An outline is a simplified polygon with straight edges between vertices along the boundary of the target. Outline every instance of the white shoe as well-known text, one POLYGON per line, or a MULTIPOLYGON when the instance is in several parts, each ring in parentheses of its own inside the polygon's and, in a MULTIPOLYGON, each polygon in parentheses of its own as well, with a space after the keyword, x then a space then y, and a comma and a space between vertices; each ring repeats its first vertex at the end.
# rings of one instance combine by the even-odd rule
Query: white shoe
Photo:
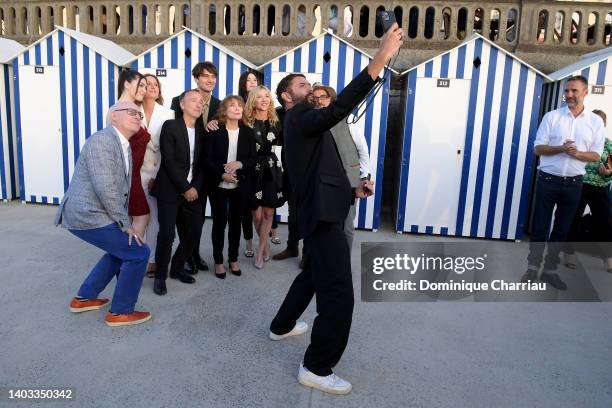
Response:
POLYGON ((295 325, 293 329, 289 332, 285 334, 281 335, 277 335, 273 333, 270 330, 269 335, 270 339, 273 340, 277 341, 291 336, 295 336, 300 335, 304 333, 308 330, 308 325, 306 322, 298 321, 295 325))
POLYGON ((333 374, 326 376, 320 376, 316 375, 304 367, 301 362, 299 370, 298 377, 299 383, 305 386, 314 388, 327 393, 342 395, 350 393, 352 389, 352 385, 347 381, 333 374))

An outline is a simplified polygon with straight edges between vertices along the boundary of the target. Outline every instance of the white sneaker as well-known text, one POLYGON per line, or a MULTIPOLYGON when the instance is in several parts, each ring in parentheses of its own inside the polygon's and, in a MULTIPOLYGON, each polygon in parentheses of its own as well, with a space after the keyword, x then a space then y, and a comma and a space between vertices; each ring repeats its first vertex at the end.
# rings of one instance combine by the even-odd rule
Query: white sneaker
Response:
POLYGON ((281 335, 277 335, 273 333, 270 330, 269 335, 270 339, 273 340, 277 341, 291 336, 295 336, 300 335, 304 333, 308 330, 308 325, 306 322, 298 321, 295 325, 293 329, 289 332, 285 334, 281 335))
POLYGON ((298 378, 299 383, 305 386, 314 388, 327 393, 342 395, 350 393, 352 389, 352 385, 347 381, 333 374, 326 376, 320 376, 316 375, 304 367, 302 362, 299 369, 298 378))

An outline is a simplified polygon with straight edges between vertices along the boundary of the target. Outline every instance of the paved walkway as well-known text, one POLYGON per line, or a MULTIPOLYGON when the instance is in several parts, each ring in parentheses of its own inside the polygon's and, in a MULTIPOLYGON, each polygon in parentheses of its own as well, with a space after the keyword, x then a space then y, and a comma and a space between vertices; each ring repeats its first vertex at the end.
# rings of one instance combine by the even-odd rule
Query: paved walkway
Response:
MULTIPOLYGON (((351 339, 336 372, 353 382, 354 392, 346 397, 332 397, 300 386, 296 380, 298 365, 308 342, 308 335, 278 343, 267 340, 267 327, 298 269, 296 259, 269 263, 259 272, 243 258, 243 276, 220 280, 207 273, 198 275, 194 286, 168 280, 168 295, 160 298, 152 293, 152 280, 145 278, 138 306, 153 313, 152 322, 129 328, 109 328, 104 324, 102 311, 72 316, 66 306, 87 273, 101 253, 63 230, 52 227, 55 206, 0 204, 0 257, 2 261, 0 293, 0 387, 75 387, 78 407, 98 407, 424 407, 612 407, 612 305, 608 303, 483 303, 461 302, 414 303, 360 303, 360 276, 354 272, 356 302, 351 339)), ((353 270, 359 271, 359 242, 372 241, 423 240, 428 238, 384 232, 358 232, 353 257, 353 270)), ((203 239, 202 253, 211 261, 210 239, 203 239)), ((312 304, 303 317, 311 324, 316 311, 312 304)), ((0 400, 0 406, 32 406, 32 403, 10 403, 0 400)), ((209 237, 211 222, 207 219, 204 235, 209 237)), ((110 298, 113 288, 109 287, 104 294, 110 298)), ((283 225, 280 236, 286 238, 286 229, 283 225)))

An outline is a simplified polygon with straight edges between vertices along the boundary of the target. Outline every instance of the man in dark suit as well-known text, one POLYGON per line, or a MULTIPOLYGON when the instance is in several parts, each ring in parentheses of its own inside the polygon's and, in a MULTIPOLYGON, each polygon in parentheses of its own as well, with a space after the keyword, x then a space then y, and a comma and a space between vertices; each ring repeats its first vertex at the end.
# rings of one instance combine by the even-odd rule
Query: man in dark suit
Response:
POLYGON ((165 282, 167 275, 177 218, 183 226, 183 233, 172 260, 170 268, 170 277, 185 283, 194 283, 195 279, 183 270, 186 259, 191 255, 196 238, 201 235, 202 213, 201 204, 198 198, 202 190, 202 174, 201 170, 204 145, 202 130, 196 127, 196 121, 202 112, 203 100, 198 90, 190 90, 181 95, 180 106, 183 112, 182 118, 166 121, 162 127, 160 138, 161 166, 155 181, 151 194, 157 198, 159 229, 155 258, 157 266, 154 284, 154 292, 159 295, 164 295, 167 291, 165 282))
POLYGON ((287 337, 304 333, 308 327, 306 323, 297 321, 315 294, 318 314, 314 321, 310 343, 299 369, 298 380, 301 384, 334 394, 348 394, 352 388, 350 383, 333 374, 332 368, 337 364, 348 342, 354 302, 349 249, 343 229, 352 200, 356 197, 361 198, 372 194, 373 185, 367 180, 362 181, 353 190, 344 169, 330 129, 351 112, 375 85, 384 66, 399 49, 402 43, 403 31, 395 23, 384 36, 378 51, 367 67, 350 82, 329 107, 314 110, 314 100, 311 87, 305 77, 299 74, 291 74, 280 81, 276 93, 287 111, 284 122, 284 137, 286 153, 286 162, 290 182, 296 202, 298 230, 308 254, 303 271, 295 278, 284 301, 271 324, 269 336, 273 340, 280 340, 287 337))
MULTIPOLYGON (((220 104, 220 100, 214 97, 212 93, 215 87, 217 79, 217 67, 209 61, 197 63, 191 71, 197 86, 197 90, 203 98, 203 107, 202 112, 196 120, 195 127, 198 133, 205 136, 205 129, 216 113, 220 104)), ((198 236, 194 246, 192 256, 188 258, 188 267, 186 268, 189 273, 195 274, 200 270, 208 270, 207 264, 199 254, 200 240, 200 236, 198 236)), ((176 118, 182 118, 183 113, 179 101, 180 95, 173 98, 171 106, 171 109, 175 111, 176 118)), ((208 192, 204 189, 201 193, 199 198, 202 209, 202 223, 204 223, 208 192)), ((181 222, 177 219, 177 226, 179 237, 183 237, 185 228, 181 222)))

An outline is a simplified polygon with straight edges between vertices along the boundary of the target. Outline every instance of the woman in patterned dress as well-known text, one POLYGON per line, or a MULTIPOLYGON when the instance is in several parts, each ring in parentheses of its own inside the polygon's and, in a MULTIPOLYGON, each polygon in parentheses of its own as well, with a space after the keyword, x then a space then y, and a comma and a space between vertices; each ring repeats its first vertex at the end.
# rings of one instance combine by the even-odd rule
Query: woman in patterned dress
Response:
POLYGON ((259 241, 255 261, 255 268, 262 269, 264 262, 270 259, 270 251, 268 239, 272 225, 275 209, 281 206, 284 202, 284 198, 279 188, 282 184, 282 180, 279 180, 279 176, 282 172, 280 162, 274 152, 274 148, 279 142, 279 132, 278 127, 280 123, 274 107, 271 92, 264 86, 259 86, 250 91, 245 110, 245 120, 254 130, 257 154, 259 158, 255 171, 253 194, 251 206, 255 228, 259 236, 259 241))

